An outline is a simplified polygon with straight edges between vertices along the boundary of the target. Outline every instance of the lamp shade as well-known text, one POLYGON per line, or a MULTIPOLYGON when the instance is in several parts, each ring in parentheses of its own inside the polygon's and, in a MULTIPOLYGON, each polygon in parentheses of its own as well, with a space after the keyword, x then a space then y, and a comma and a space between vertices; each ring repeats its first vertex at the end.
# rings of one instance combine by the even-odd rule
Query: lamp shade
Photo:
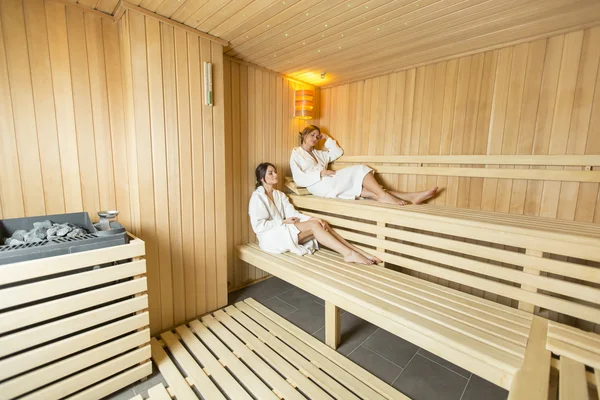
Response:
POLYGON ((313 106, 314 90, 295 90, 295 111, 294 115, 296 118, 307 119, 313 119, 313 106))

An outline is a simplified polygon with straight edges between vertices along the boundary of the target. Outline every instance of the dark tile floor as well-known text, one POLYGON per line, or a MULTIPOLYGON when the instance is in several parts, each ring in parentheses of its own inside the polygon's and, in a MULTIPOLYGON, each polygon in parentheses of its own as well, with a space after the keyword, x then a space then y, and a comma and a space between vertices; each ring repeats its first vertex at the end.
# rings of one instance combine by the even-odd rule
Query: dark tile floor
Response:
MULTIPOLYGON (((341 312, 341 344, 338 351, 356 363, 415 400, 505 400, 508 393, 504 390, 455 365, 432 354, 347 312, 341 312)), ((252 297, 299 327, 321 340, 324 338, 324 305, 322 300, 277 278, 273 277, 259 283, 229 294, 230 304, 252 297)), ((155 372, 147 381, 128 387, 108 398, 116 400, 126 400, 139 393, 147 399, 147 389, 164 380, 159 372, 155 372)))

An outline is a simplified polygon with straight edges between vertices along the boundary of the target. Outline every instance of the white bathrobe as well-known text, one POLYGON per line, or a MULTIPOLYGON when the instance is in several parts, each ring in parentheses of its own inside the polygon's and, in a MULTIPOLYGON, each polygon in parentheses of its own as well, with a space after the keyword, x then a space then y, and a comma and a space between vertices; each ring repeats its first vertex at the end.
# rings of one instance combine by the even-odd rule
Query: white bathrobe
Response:
POLYGON ((290 164, 294 182, 299 187, 304 187, 312 194, 319 197, 349 199, 353 200, 359 197, 362 191, 362 183, 366 174, 372 171, 372 169, 363 165, 357 165, 349 167, 336 171, 335 176, 323 177, 320 176, 321 171, 327 169, 329 163, 333 162, 343 154, 343 150, 338 146, 336 141, 328 137, 325 143, 326 150, 317 150, 313 149, 312 152, 317 161, 305 150, 301 147, 294 148, 291 155, 290 164))
POLYGON ((263 187, 259 187, 252 194, 249 204, 249 214, 252 227, 257 236, 261 249, 273 253, 283 253, 289 251, 298 255, 311 254, 319 247, 315 239, 311 240, 302 244, 298 244, 298 235, 300 231, 294 224, 282 224, 284 219, 292 217, 296 217, 302 222, 309 220, 311 217, 297 211, 283 192, 274 189, 273 195, 274 203, 269 199, 263 187))

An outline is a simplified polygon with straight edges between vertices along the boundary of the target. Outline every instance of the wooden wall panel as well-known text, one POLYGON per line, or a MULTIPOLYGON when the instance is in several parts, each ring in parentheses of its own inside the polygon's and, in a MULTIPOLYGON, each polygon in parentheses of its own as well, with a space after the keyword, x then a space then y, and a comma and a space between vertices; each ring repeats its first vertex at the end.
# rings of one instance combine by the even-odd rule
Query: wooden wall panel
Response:
POLYGON ((227 167, 225 161, 223 65, 221 45, 149 17, 130 12, 116 24, 111 17, 53 0, 11 0, 0 2, 0 207, 0 219, 54 213, 85 211, 95 220, 97 211, 104 209, 120 209, 119 220, 126 228, 146 241, 151 328, 155 334, 227 303, 227 267, 233 250, 228 241, 228 227, 235 225, 226 218, 227 167), (202 61, 213 61, 215 107, 204 106, 202 88, 202 61))
MULTIPOLYGON (((349 84, 321 89, 321 128, 340 141, 346 155, 529 154, 599 154, 598 137, 599 92, 600 28, 596 27, 425 66, 349 84)), ((475 178, 382 175, 381 180, 390 186, 401 191, 421 190, 436 184, 444 189, 433 203, 450 206, 600 223, 598 184, 521 181, 475 178)))
POLYGON ((127 11, 118 24, 122 39, 123 90, 125 96, 126 132, 131 181, 132 213, 138 217, 131 225, 132 231, 146 241, 151 323, 158 330, 164 330, 227 304, 227 265, 232 263, 228 256, 232 251, 227 242, 228 227, 226 195, 228 168, 226 164, 224 116, 225 110, 222 46, 194 34, 133 11, 127 11), (203 80, 203 62, 213 62, 214 107, 204 105, 203 80))
MULTIPOLYGON (((254 169, 260 162, 270 162, 277 166, 280 181, 278 189, 284 191, 284 176, 290 176, 289 159, 292 149, 298 145, 298 133, 307 125, 317 121, 294 119, 294 91, 308 86, 286 78, 276 73, 227 57, 224 61, 226 118, 225 122, 227 159, 232 161, 228 164, 227 192, 235 194, 227 197, 226 207, 228 216, 233 221, 228 226, 228 236, 232 241, 230 248, 232 256, 236 246, 256 240, 248 216, 248 201, 255 187, 254 169)), ((267 276, 264 272, 255 267, 242 262, 230 256, 227 277, 230 291, 267 276)), ((318 106, 319 96, 317 91, 315 98, 318 106)))
POLYGON ((119 191, 117 187, 127 189, 127 183, 120 178, 115 179, 114 165, 127 174, 126 158, 121 148, 113 150, 120 141, 113 133, 122 133, 123 119, 121 109, 121 98, 118 29, 110 20, 55 1, 33 0, 12 0, 0 2, 0 138, 2 152, 0 178, 0 200, 3 218, 81 211, 87 211, 93 219, 99 210, 113 208, 123 210, 120 219, 126 226, 129 222, 129 198, 127 190, 119 191))

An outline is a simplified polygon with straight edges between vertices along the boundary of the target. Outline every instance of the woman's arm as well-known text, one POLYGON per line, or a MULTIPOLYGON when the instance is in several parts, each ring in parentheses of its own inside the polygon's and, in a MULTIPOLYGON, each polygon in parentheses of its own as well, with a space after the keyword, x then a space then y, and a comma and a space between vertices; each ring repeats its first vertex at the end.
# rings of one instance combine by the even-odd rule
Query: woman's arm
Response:
POLYGON ((319 182, 321 179, 321 170, 311 166, 311 170, 304 171, 297 161, 295 159, 293 152, 290 161, 290 165, 293 178, 296 185, 300 187, 308 187, 319 182))
POLYGON ((284 221, 272 219, 265 204, 256 196, 252 196, 250 200, 249 207, 249 214, 253 231, 257 234, 263 233, 269 230, 277 227, 282 225, 284 221))
POLYGON ((341 157, 343 153, 343 148, 339 147, 336 141, 328 136, 324 134, 322 134, 323 136, 327 138, 325 143, 324 145, 327 150, 328 158, 328 162, 330 163, 341 157))
POLYGON ((285 218, 288 218, 295 217, 299 219, 299 222, 303 222, 309 220, 311 217, 307 215, 301 213, 296 210, 294 206, 290 203, 289 198, 283 192, 282 194, 282 201, 284 209, 285 218))

